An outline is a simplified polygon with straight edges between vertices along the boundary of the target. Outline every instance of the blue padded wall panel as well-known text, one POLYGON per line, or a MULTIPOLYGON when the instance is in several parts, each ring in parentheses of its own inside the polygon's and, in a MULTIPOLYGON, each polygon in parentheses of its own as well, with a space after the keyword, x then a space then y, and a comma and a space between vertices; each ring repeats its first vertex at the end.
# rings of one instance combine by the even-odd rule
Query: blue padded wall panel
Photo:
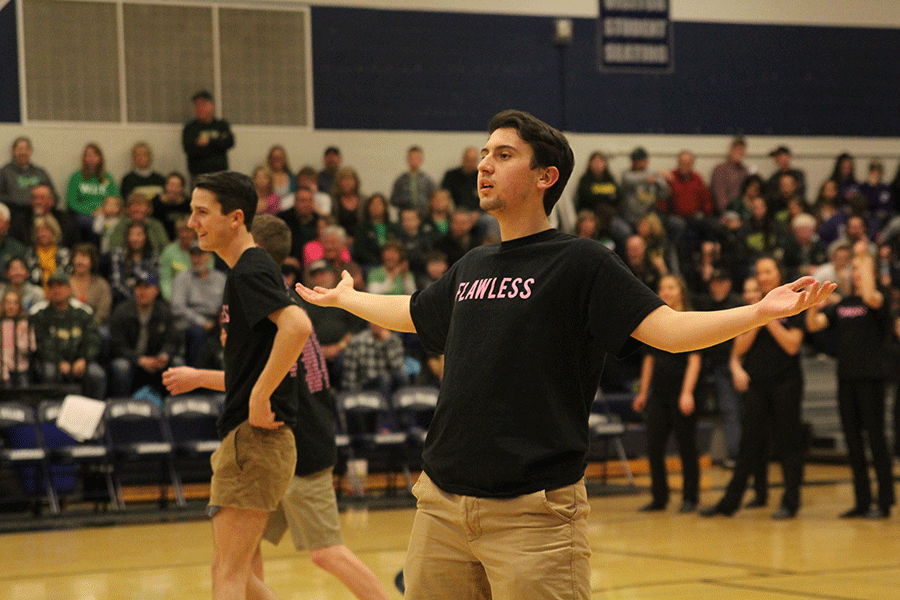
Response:
POLYGON ((499 110, 513 106, 536 113, 551 121, 558 117, 559 95, 557 56, 552 45, 553 20, 539 17, 527 17, 312 7, 314 108, 316 127, 344 129, 484 130, 490 117, 499 110))
POLYGON ((540 17, 312 7, 315 125, 319 128, 483 131, 490 116, 502 108, 519 107, 569 131, 615 133, 800 135, 805 136, 900 136, 900 76, 900 30, 828 27, 674 22, 674 74, 601 74, 596 67, 596 20, 573 19, 573 42, 562 54, 553 44, 554 18, 540 17))

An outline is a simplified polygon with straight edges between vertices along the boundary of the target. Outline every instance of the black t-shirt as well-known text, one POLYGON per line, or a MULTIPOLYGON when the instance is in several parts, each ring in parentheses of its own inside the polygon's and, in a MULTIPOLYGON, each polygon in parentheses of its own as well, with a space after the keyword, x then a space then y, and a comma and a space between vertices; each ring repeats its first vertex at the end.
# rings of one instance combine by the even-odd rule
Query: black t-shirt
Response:
MULTIPOLYGON (((764 325, 759 331, 753 343, 745 355, 743 361, 743 366, 751 380, 751 385, 756 382, 802 377, 802 373, 799 353, 792 356, 785 352, 769 332, 764 325)), ((805 331, 805 322, 802 314, 780 319, 781 324, 788 329, 800 329, 805 331)))
POLYGON ((182 202, 175 204, 168 204, 163 202, 160 195, 155 195, 152 200, 153 210, 152 216, 158 219, 163 225, 169 238, 174 240, 177 236, 176 225, 177 220, 183 216, 187 217, 191 214, 190 203, 190 199, 185 197, 182 202))
MULTIPOLYGON (((335 435, 336 407, 329 380, 325 358, 315 332, 309 336, 298 361, 298 405, 297 422, 293 428, 298 452, 295 474, 302 476, 309 475, 336 464, 337 458, 335 435)), ((299 302, 299 297, 291 290, 291 298, 299 302)))
POLYGON ((322 345, 330 345, 340 342, 348 333, 353 334, 358 333, 366 328, 366 322, 352 314, 342 309, 334 307, 322 307, 303 302, 300 305, 305 309, 312 323, 318 339, 322 345))
POLYGON ((606 353, 619 354, 638 347, 630 335, 648 314, 663 304, 653 292, 636 279, 617 256, 596 241, 574 237, 551 229, 531 236, 473 249, 452 267, 442 278, 412 297, 410 311, 424 350, 445 356, 445 371, 436 410, 423 453, 424 470, 437 485, 446 492, 484 497, 510 497, 576 483, 583 475, 585 457, 589 444, 588 418, 606 353))
MULTIPOLYGON (((268 361, 277 331, 276 325, 268 318, 270 314, 291 304, 281 273, 269 255, 259 248, 250 248, 244 252, 228 275, 224 292, 223 311, 227 336, 225 348, 225 381, 226 395, 224 411, 217 424, 219 435, 223 438, 249 416, 249 400, 251 391, 268 361)), ((289 371, 270 398, 275 419, 293 427, 297 413, 297 372, 295 367, 289 371)))
POLYGON ((214 119, 208 124, 195 119, 186 124, 182 132, 182 145, 186 153, 189 173, 193 176, 202 174, 228 170, 228 161, 227 150, 234 146, 235 140, 228 121, 220 119, 214 119), (198 145, 198 139, 203 134, 207 140, 206 145, 198 145))
POLYGON ((679 398, 682 390, 690 352, 678 353, 671 353, 655 348, 648 348, 647 352, 654 358, 654 365, 651 380, 651 395, 660 398, 679 398))
MULTIPOLYGON (((730 359, 730 355, 733 344, 733 339, 731 339, 703 350, 703 355, 707 362, 711 366, 727 366, 730 359)), ((716 301, 708 295, 700 297, 697 303, 696 310, 705 311, 716 311, 734 308, 742 305, 741 300, 733 293, 729 293, 722 301, 716 301)))
POLYGON ((885 347, 889 317, 886 302, 878 311, 866 305, 860 296, 846 296, 838 303, 827 307, 823 312, 828 319, 830 326, 835 328, 838 336, 837 353, 837 369, 839 377, 850 379, 885 379, 885 347))

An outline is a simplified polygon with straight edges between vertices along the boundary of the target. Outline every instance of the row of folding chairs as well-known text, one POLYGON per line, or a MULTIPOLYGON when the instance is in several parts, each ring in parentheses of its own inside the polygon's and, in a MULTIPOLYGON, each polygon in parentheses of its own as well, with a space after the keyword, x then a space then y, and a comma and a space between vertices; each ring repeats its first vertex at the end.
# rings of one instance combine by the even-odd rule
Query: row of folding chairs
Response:
MULTIPOLYGON (((161 502, 165 503, 171 488, 177 506, 186 506, 182 480, 209 481, 209 457, 219 444, 215 423, 221 413, 223 397, 219 395, 198 394, 167 397, 162 406, 150 399, 132 398, 113 398, 108 400, 93 438, 77 440, 57 424, 63 400, 43 400, 36 405, 19 401, 0 401, 0 467, 8 475, 5 488, 16 482, 20 495, 0 490, 0 501, 29 500, 39 510, 45 503, 54 515, 60 512, 61 499, 76 496, 109 506, 114 510, 125 510, 123 483, 159 483, 161 502)), ((421 451, 437 400, 438 389, 430 386, 405 386, 387 398, 378 391, 344 392, 337 395, 336 441, 340 459, 336 472, 345 473, 348 459, 366 459, 370 472, 402 473, 407 489, 411 488, 410 468, 420 469, 421 451)))
POLYGON ((368 473, 388 473, 387 492, 396 491, 396 476, 402 475, 407 492, 412 490, 411 469, 421 469, 421 451, 437 404, 438 388, 431 386, 408 385, 400 388, 388 397, 376 390, 369 390, 338 393, 336 402, 338 421, 336 428, 339 462, 336 472, 342 473, 348 461, 355 459, 366 459, 368 473))
MULTIPOLYGON (((114 398, 107 401, 102 418, 94 436, 88 439, 78 440, 57 424, 63 400, 43 400, 36 407, 25 402, 9 401, 0 403, 0 467, 13 476, 5 480, 8 485, 18 479, 22 499, 33 501, 38 510, 45 501, 54 515, 60 512, 60 497, 88 492, 85 474, 89 473, 96 489, 91 491, 96 502, 107 504, 115 510, 124 510, 123 481, 155 482, 159 483, 161 504, 167 502, 169 487, 173 490, 176 504, 181 507, 186 505, 179 469, 191 465, 208 465, 208 457, 219 445, 215 424, 222 407, 222 397, 218 395, 190 395, 166 398, 164 407, 150 399, 114 398)), ((4 494, 4 500, 16 500, 16 494, 4 494)))

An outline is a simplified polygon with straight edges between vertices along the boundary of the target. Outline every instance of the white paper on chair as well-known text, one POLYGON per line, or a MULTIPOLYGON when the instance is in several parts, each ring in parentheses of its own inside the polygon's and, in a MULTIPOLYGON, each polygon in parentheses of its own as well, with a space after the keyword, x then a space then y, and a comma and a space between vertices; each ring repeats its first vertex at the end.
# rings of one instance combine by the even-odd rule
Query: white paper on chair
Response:
POLYGON ((106 407, 105 402, 79 395, 67 395, 64 399, 59 412, 56 423, 58 427, 66 432, 79 442, 91 439, 95 436, 106 407))

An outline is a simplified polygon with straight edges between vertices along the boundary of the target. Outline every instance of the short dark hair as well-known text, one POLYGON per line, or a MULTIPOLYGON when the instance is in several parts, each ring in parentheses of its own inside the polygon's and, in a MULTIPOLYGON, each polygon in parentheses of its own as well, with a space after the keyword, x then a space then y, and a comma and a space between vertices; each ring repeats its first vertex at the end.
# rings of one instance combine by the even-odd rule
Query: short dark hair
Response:
POLYGON ((214 194, 221 206, 222 214, 229 214, 238 209, 242 210, 244 217, 244 223, 248 231, 251 230, 258 200, 255 185, 249 176, 233 171, 221 171, 217 172, 199 175, 194 182, 194 187, 206 190, 214 194))
POLYGON ((172 171, 166 175, 166 181, 173 177, 175 177, 179 179, 181 183, 182 187, 186 187, 186 176, 181 173, 177 171, 172 171))
POLYGON ((388 239, 382 247, 380 252, 382 257, 383 257, 385 251, 390 250, 394 250, 398 253, 400 261, 406 260, 407 256, 406 247, 399 241, 395 239, 388 239))
POLYGON ((511 128, 516 130, 520 138, 531 146, 533 153, 532 168, 556 167, 559 172, 559 178, 555 184, 545 191, 543 200, 545 213, 549 215, 553 207, 560 198, 574 167, 574 154, 566 138, 561 132, 526 112, 515 110, 506 110, 494 115, 489 124, 489 134, 500 128, 511 128))
POLYGON ((259 247, 267 252, 278 265, 282 265, 291 252, 291 231, 288 225, 280 218, 267 214, 262 214, 257 216, 251 230, 254 240, 259 247))
POLYGON ((306 165, 299 170, 297 174, 298 180, 300 176, 312 177, 317 177, 318 173, 316 169, 310 165, 306 165))
POLYGON ((191 98, 191 101, 194 102, 200 99, 211 101, 213 101, 213 96, 209 91, 204 89, 205 90, 200 90, 194 93, 191 98))

